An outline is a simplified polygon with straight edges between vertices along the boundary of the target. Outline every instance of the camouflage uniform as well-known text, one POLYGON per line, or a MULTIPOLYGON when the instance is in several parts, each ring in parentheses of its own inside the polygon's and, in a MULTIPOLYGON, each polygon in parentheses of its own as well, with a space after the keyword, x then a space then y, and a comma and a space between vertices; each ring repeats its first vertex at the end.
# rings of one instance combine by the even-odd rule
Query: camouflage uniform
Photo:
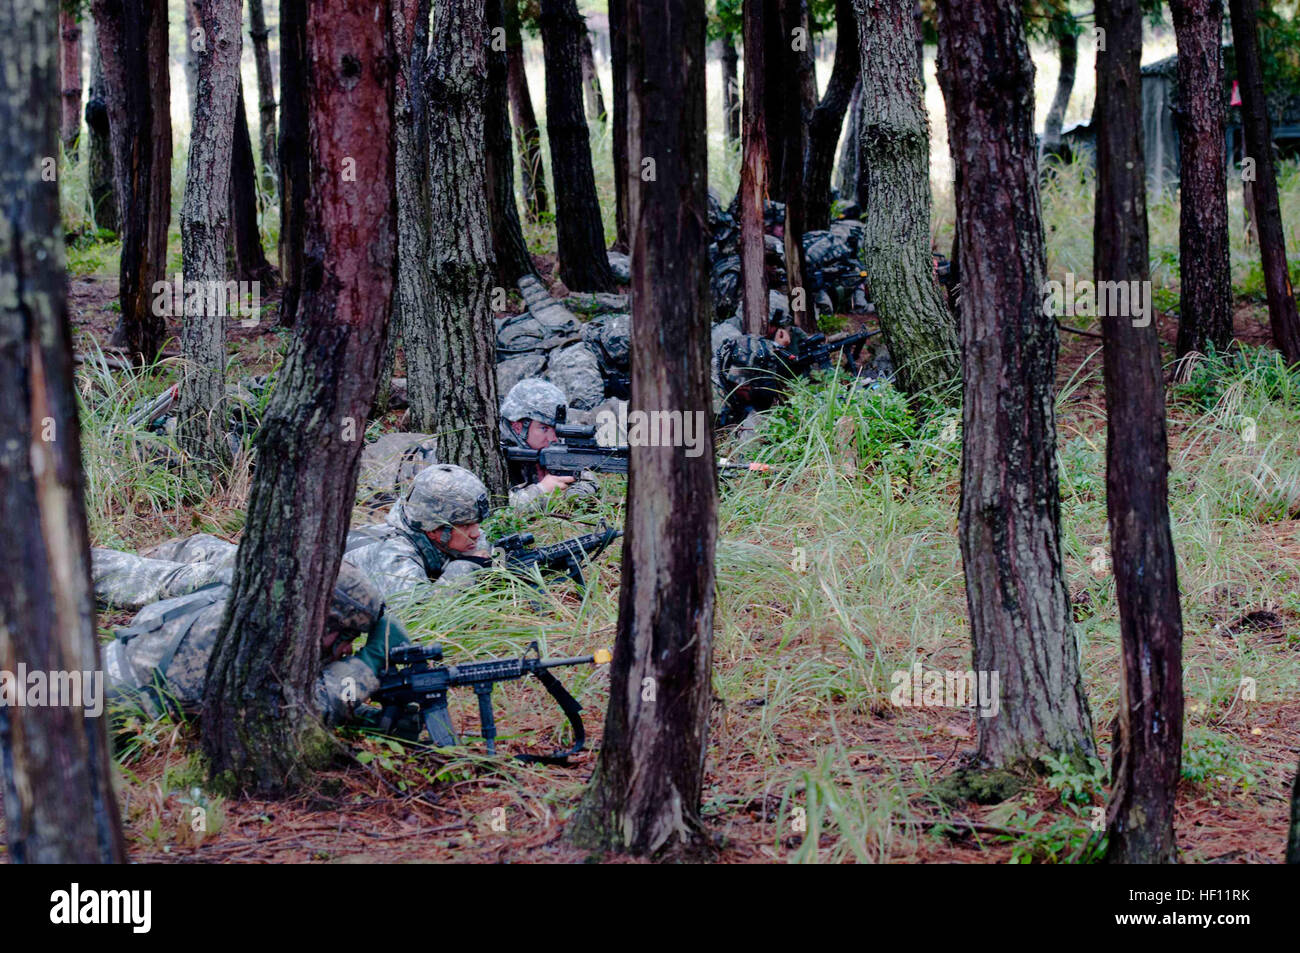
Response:
MULTIPOLYGON (((148 604, 102 651, 110 696, 129 698, 155 718, 167 707, 191 715, 201 708, 207 669, 232 590, 230 584, 218 581, 191 593, 148 604)), ((363 650, 353 656, 325 663, 314 694, 327 723, 336 724, 344 720, 379 687, 379 674, 385 666, 389 647, 409 641, 402 627, 385 615, 382 597, 361 571, 343 562, 334 588, 326 628, 349 642, 364 633, 369 635, 363 650)))
POLYGON ((497 320, 498 389, 505 394, 522 379, 541 377, 559 386, 567 395, 567 403, 581 409, 590 409, 606 397, 598 351, 581 339, 582 323, 562 302, 552 297, 543 284, 532 275, 519 278, 518 285, 528 310, 497 320))
MULTIPOLYGON (((548 426, 556 426, 556 408, 565 405, 565 394, 551 382, 535 378, 521 381, 512 388, 502 403, 499 424, 500 437, 504 446, 528 447, 526 439, 529 419, 548 426), (515 422, 524 422, 524 434, 516 434, 511 425, 515 422)), ((514 486, 509 493, 511 508, 526 512, 544 507, 550 494, 540 486, 541 475, 536 464, 511 463, 509 477, 514 486)), ((564 489, 566 497, 595 497, 599 492, 594 473, 585 470, 578 479, 564 489)))
POLYGON ((720 414, 724 423, 735 423, 752 411, 768 410, 780 393, 779 362, 772 344, 768 339, 755 335, 737 334, 725 336, 714 352, 712 365, 715 403, 720 403, 726 414, 720 414))
POLYGON ((184 548, 191 540, 181 540, 157 548, 148 556, 98 548, 92 549, 92 577, 96 599, 102 604, 120 609, 137 610, 144 606, 186 594, 212 583, 232 584, 235 545, 210 536, 194 537, 193 551, 187 553, 184 548), (196 552, 201 550, 211 559, 196 558, 196 552), (171 558, 173 553, 179 553, 182 558, 171 558))
POLYGON ((385 434, 363 447, 359 469, 357 500, 385 505, 401 497, 417 475, 430 465, 436 463, 436 439, 430 434, 394 432, 385 434))
POLYGON ((479 522, 488 516, 487 488, 469 471, 451 464, 435 464, 424 469, 415 479, 408 493, 392 507, 384 523, 360 528, 348 533, 345 559, 366 573, 386 598, 432 580, 440 588, 460 585, 483 564, 473 560, 489 558, 486 551, 463 558, 438 548, 427 536, 426 532, 479 522))

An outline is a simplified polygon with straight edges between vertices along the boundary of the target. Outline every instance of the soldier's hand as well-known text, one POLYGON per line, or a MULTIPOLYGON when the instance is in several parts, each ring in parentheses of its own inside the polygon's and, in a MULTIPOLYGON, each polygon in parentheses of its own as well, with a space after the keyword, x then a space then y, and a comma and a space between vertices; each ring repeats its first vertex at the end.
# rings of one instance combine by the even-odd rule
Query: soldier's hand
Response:
POLYGON ((538 485, 547 493, 551 493, 568 486, 574 482, 575 478, 571 476, 559 476, 552 474, 548 474, 540 480, 538 485))

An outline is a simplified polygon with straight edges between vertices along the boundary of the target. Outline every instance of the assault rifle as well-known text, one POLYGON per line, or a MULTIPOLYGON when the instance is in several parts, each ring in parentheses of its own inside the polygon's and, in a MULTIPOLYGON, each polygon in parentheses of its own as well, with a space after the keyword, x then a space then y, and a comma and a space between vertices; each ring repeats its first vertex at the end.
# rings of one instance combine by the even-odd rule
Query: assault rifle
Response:
POLYGON ((415 705, 432 744, 439 747, 453 746, 459 743, 451 722, 447 705, 447 692, 454 687, 472 687, 477 695, 482 734, 489 754, 495 754, 496 731, 491 696, 495 683, 533 675, 543 684, 565 713, 573 730, 573 744, 568 748, 549 755, 519 755, 522 761, 565 764, 567 757, 582 750, 585 743, 585 732, 580 715, 582 707, 549 670, 557 667, 610 662, 610 653, 603 649, 590 656, 549 659, 542 659, 534 640, 520 658, 489 659, 485 661, 435 667, 432 663, 443 661, 443 652, 441 644, 401 645, 390 652, 385 670, 380 673, 380 687, 372 697, 383 709, 378 726, 382 732, 391 732, 409 705, 415 705))
POLYGON ((800 344, 798 354, 786 348, 775 347, 774 352, 792 375, 805 375, 814 368, 825 368, 830 366, 832 353, 842 351, 847 369, 852 375, 857 373, 859 359, 863 343, 880 331, 867 332, 863 331, 829 341, 824 333, 809 334, 800 344))
POLYGON ((579 476, 584 469, 599 472, 628 474, 629 446, 603 446, 595 439, 595 428, 566 424, 557 420, 556 433, 561 441, 539 450, 515 446, 502 446, 508 462, 533 463, 558 476, 579 476))
POLYGON ((543 572, 564 572, 578 585, 585 588, 586 582, 582 569, 583 562, 597 557, 616 539, 622 535, 622 531, 605 525, 602 520, 601 530, 558 543, 533 548, 535 537, 530 533, 514 533, 497 540, 491 544, 493 549, 501 551, 506 569, 528 575, 534 565, 543 572))

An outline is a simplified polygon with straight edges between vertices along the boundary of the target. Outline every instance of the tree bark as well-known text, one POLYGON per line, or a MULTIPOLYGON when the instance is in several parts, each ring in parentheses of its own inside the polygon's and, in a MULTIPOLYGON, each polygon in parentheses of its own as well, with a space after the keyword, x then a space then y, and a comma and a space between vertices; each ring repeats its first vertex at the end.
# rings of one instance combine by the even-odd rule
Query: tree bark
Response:
POLYGON ((628 93, 627 54, 628 42, 625 25, 627 0, 607 0, 611 43, 611 74, 613 114, 612 121, 612 155, 615 187, 616 237, 613 249, 625 253, 630 249, 628 197, 628 93))
POLYGON ((898 371, 898 385, 909 395, 940 388, 958 376, 960 367, 956 326, 934 276, 930 237, 929 131, 918 79, 911 0, 853 0, 858 17, 861 56, 863 109, 860 121, 860 162, 866 167, 868 203, 864 216, 866 261, 870 263, 871 295, 879 313, 883 336, 898 371))
MULTIPOLYGON (((701 427, 705 445, 699 455, 689 457, 683 447, 632 447, 619 617, 604 738, 597 767, 571 830, 578 843, 650 855, 667 848, 674 835, 687 844, 697 840, 710 711, 717 492, 711 427, 701 427)), ((628 0, 630 154, 658 157, 656 181, 631 178, 633 339, 632 408, 676 408, 706 421, 709 407, 709 297, 707 267, 707 158, 703 4, 669 0, 628 0)))
POLYGON ((297 315, 305 264, 304 253, 306 210, 310 184, 307 102, 311 65, 306 52, 307 0, 280 0, 280 123, 278 149, 279 191, 281 226, 279 245, 279 262, 283 286, 279 322, 286 327, 293 326, 297 315))
POLYGON ((519 0, 507 0, 507 39, 508 87, 518 150, 525 211, 528 220, 534 222, 549 208, 540 141, 540 132, 526 77, 518 9, 519 0))
MULTIPOLYGON (((197 76, 185 191, 181 215, 182 258, 185 285, 197 281, 207 288, 224 288, 230 182, 242 37, 241 0, 195 0, 197 22, 205 37, 204 49, 198 53, 197 76)), ((231 456, 225 439, 226 415, 224 404, 225 350, 225 300, 218 302, 216 294, 186 295, 182 338, 182 369, 178 411, 178 436, 186 451, 208 461, 223 462, 231 456)))
MULTIPOLYGON (((810 49, 811 39, 801 0, 782 0, 782 11, 784 35, 795 38, 797 30, 804 29, 802 49, 789 50, 786 61, 793 69, 797 82, 787 82, 779 84, 786 97, 784 114, 787 120, 783 144, 782 181, 785 200, 785 215, 783 235, 787 284, 791 312, 795 323, 804 330, 814 334, 818 329, 817 313, 805 286, 806 266, 802 240, 806 218, 806 194, 804 176, 804 166, 807 143, 806 88, 811 79, 812 62, 810 49)), ((786 47, 796 45, 792 40, 786 47)))
MULTIPOLYGON (((595 186, 588 129, 582 106, 580 50, 586 23, 578 12, 575 0, 542 0, 540 21, 544 47, 548 133, 556 200, 557 270, 568 289, 578 291, 613 291, 614 283, 607 257, 601 213, 595 186)), ((640 156, 629 157, 637 165, 631 174, 643 174, 640 156)))
POLYGON ((266 192, 275 191, 278 183, 276 104, 274 81, 269 50, 269 30, 266 25, 263 0, 249 0, 249 33, 254 52, 259 102, 259 132, 263 178, 266 192))
POLYGON ((1055 319, 1042 308, 1046 255, 1038 186, 1034 117, 1034 68, 1025 36, 1021 6, 993 0, 939 0, 939 77, 944 94, 953 162, 963 170, 956 196, 957 227, 964 253, 962 489, 959 524, 976 672, 998 672, 1003 707, 997 717, 978 719, 978 763, 984 767, 1026 767, 1053 753, 1071 758, 1095 754, 1090 715, 1081 677, 1062 554, 1055 418, 1055 371, 1058 345, 1055 319))
POLYGON ((1278 196, 1271 128, 1263 84, 1257 26, 1259 0, 1230 0, 1229 6, 1242 107, 1246 151, 1255 161, 1255 180, 1250 184, 1255 206, 1253 217, 1256 223, 1272 334, 1275 345, 1289 364, 1300 364, 1300 322, 1286 258, 1285 239, 1278 196))
POLYGON ((170 88, 167 64, 167 0, 93 0, 98 42, 105 78, 106 100, 114 159, 116 200, 121 217, 120 299, 121 315, 111 340, 138 361, 151 362, 162 348, 166 332, 164 318, 152 311, 154 283, 165 278, 170 201, 171 142, 170 88))
POLYGON ((118 212, 109 119, 103 70, 98 44, 91 36, 91 71, 85 114, 89 145, 87 177, 95 227, 117 233, 121 225, 118 212))
MULTIPOLYGON (((1123 863, 1168 863, 1177 860, 1173 822, 1183 734, 1183 706, 1181 658, 1182 629, 1175 561, 1167 505, 1167 455, 1164 390, 1157 328, 1151 314, 1137 316, 1134 308, 1108 308, 1102 319, 1105 395, 1108 410, 1107 506, 1122 644, 1122 679, 1112 766, 1113 787, 1108 812, 1108 860, 1123 863)), ((1142 28, 1139 0, 1110 0, 1097 5, 1097 26, 1105 31, 1107 47, 1098 58, 1095 114, 1098 177, 1094 229, 1094 272, 1097 281, 1147 282, 1149 273, 1140 80, 1142 28)))
POLYGON ((1193 352, 1206 353, 1212 347, 1220 354, 1226 352, 1233 338, 1224 126, 1225 109, 1220 41, 1223 16, 1222 0, 1170 0, 1177 42, 1179 102, 1176 113, 1180 143, 1180 245, 1181 297, 1177 353, 1180 358, 1193 352))
POLYGON ((607 115, 599 78, 595 64, 590 32, 585 25, 581 37, 581 62, 587 120, 604 122, 607 115))
POLYGON ((1078 38, 1072 16, 1068 21, 1060 14, 1055 14, 1051 24, 1051 33, 1057 44, 1060 68, 1055 91, 1045 122, 1039 154, 1040 167, 1048 156, 1059 155, 1061 151, 1063 122, 1077 74, 1078 38))
POLYGON ((195 111, 198 80, 198 53, 195 32, 200 21, 198 10, 199 0, 182 0, 184 11, 184 32, 183 36, 184 68, 188 108, 188 115, 192 117, 195 111))
POLYGON ((831 205, 831 183, 836 150, 844 123, 845 113, 857 87, 861 65, 859 55, 856 21, 851 0, 836 0, 836 39, 835 58, 825 94, 812 114, 808 130, 809 139, 805 173, 805 191, 807 196, 806 225, 811 231, 829 228, 831 205))
POLYGON ((738 65, 739 59, 732 33, 725 33, 720 41, 722 72, 724 115, 724 133, 728 144, 734 146, 739 143, 741 125, 739 73, 738 65))
POLYGON ((765 47, 767 4, 762 0, 743 0, 744 86, 744 148, 740 187, 740 244, 743 318, 746 334, 766 335, 769 309, 765 256, 764 206, 767 197, 768 147, 766 132, 765 87, 766 80, 765 47))
POLYGON ((256 167, 243 92, 242 77, 237 76, 237 94, 235 102, 234 136, 230 177, 230 201, 231 243, 233 250, 233 272, 241 280, 254 281, 260 284, 263 294, 278 284, 278 274, 266 257, 262 244, 258 215, 260 194, 258 189, 256 167))
POLYGON ((359 6, 348 0, 312 0, 307 21, 308 52, 314 65, 308 103, 312 177, 309 207, 309 266, 304 276, 300 319, 257 439, 257 467, 235 569, 233 591, 209 668, 201 726, 204 751, 217 788, 275 796, 293 791, 329 758, 332 740, 318 719, 313 688, 320 669, 320 646, 331 589, 339 567, 353 502, 366 419, 374 397, 394 282, 396 235, 391 116, 393 95, 388 2, 359 6))
POLYGON ((495 497, 507 495, 506 475, 498 437, 499 408, 495 370, 495 330, 489 301, 495 265, 487 189, 483 103, 487 89, 486 22, 485 5, 475 0, 434 0, 431 36, 438 38, 431 48, 427 81, 431 200, 429 267, 433 289, 431 313, 427 322, 406 321, 404 328, 412 429, 438 434, 438 460, 463 466, 480 477, 495 497))
MULTIPOLYGON (((0 397, 7 412, 0 416, 0 517, 6 530, 0 585, 0 670, 18 679, 24 665, 29 678, 17 687, 25 693, 33 672, 76 675, 86 692, 94 692, 92 673, 103 673, 98 658, 70 333, 65 294, 64 254, 57 181, 48 177, 45 163, 58 152, 60 128, 57 0, 27 0, 0 6, 0 141, 0 187, 7 199, 0 208, 0 316, 0 397)), ((104 718, 92 716, 95 701, 83 696, 47 698, 42 706, 0 704, 0 772, 9 860, 18 863, 123 863, 128 859, 111 782, 111 758, 104 718)))
POLYGON ((82 32, 77 12, 60 4, 59 11, 60 41, 60 78, 62 94, 60 137, 69 163, 76 163, 78 156, 78 143, 81 125, 82 69, 82 32))
POLYGON ((851 101, 848 108, 848 116, 839 155, 836 185, 842 200, 859 203, 860 209, 866 207, 858 194, 859 172, 859 144, 860 115, 862 107, 861 80, 860 75, 854 85, 851 101))
POLYGON ((786 141, 792 122, 787 113, 791 96, 786 87, 795 83, 797 68, 791 48, 792 39, 784 31, 784 13, 789 0, 763 0, 763 61, 766 71, 779 78, 777 82, 763 82, 764 123, 768 147, 768 182, 769 198, 775 201, 784 201, 786 141))
POLYGON ((512 289, 520 276, 536 272, 524 238, 515 197, 512 162, 513 157, 507 83, 508 65, 504 40, 505 0, 486 0, 489 37, 487 92, 485 103, 486 167, 490 213, 496 262, 495 282, 504 289, 512 289))

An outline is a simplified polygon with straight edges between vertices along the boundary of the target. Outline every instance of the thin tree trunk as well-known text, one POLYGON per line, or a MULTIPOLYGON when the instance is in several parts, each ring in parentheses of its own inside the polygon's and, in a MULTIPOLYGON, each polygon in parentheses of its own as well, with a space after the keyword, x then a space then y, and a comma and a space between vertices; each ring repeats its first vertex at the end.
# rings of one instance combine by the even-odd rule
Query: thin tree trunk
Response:
POLYGON ((836 187, 842 199, 848 202, 860 202, 857 194, 859 178, 858 174, 860 113, 862 108, 861 93, 861 79, 860 74, 854 85, 841 145, 836 176, 836 187))
MULTIPOLYGON (((582 107, 580 50, 586 25, 573 0, 542 0, 540 17, 545 59, 547 120, 556 203, 557 249, 557 270, 568 289, 578 291, 613 291, 614 283, 607 256, 601 214, 595 186, 588 129, 582 107)), ((636 173, 643 174, 642 157, 632 157, 636 173)), ((656 162, 662 157, 647 157, 656 162)))
POLYGON ((117 233, 121 226, 117 203, 109 118, 103 69, 98 44, 92 35, 91 42, 91 70, 85 114, 89 143, 87 178, 95 227, 117 233))
POLYGON ((9 860, 16 863, 125 863, 126 849, 111 780, 111 753, 103 718, 95 710, 93 673, 103 674, 98 658, 70 332, 65 295, 64 253, 57 186, 46 176, 45 162, 57 153, 60 129, 57 0, 27 0, 0 6, 0 185, 7 200, 0 207, 0 285, 7 289, 0 301, 0 398, 6 411, 0 418, 0 517, 7 533, 0 582, 0 670, 69 674, 81 680, 82 696, 44 705, 0 704, 0 776, 9 860))
POLYGON ((1259 0, 1230 0, 1229 4, 1240 93, 1246 150, 1255 161, 1255 180, 1250 184, 1255 206, 1253 217, 1256 224, 1273 342, 1289 364, 1300 364, 1300 322, 1286 258, 1285 239, 1278 196, 1271 128, 1263 84, 1257 26, 1259 0))
POLYGON ((1046 256, 1038 186, 1034 118, 1034 74, 1020 6, 993 0, 940 0, 939 77, 944 95, 953 163, 963 170, 956 196, 957 228, 966 250, 962 338, 964 396, 962 489, 959 524, 976 672, 999 672, 1002 707, 997 717, 978 719, 978 764, 983 767, 1025 767, 1052 753, 1070 758, 1095 754, 1090 715, 1081 677, 1062 554, 1055 418, 1055 371, 1058 345, 1055 319, 1042 308, 1046 256), (997 255, 984 252, 995 241, 997 255))
POLYGON ((279 322, 282 326, 292 326, 296 320, 305 267, 304 254, 306 208, 310 187, 307 100, 311 66, 306 53, 307 0, 280 0, 280 128, 277 154, 280 180, 279 195, 281 215, 279 247, 279 262, 283 286, 279 322))
POLYGON ((278 274, 266 257, 262 244, 258 218, 259 196, 256 168, 243 92, 242 77, 237 76, 237 94, 235 104, 234 137, 230 178, 230 201, 231 243, 234 255, 234 273, 241 280, 259 282, 263 295, 278 284, 278 274))
MULTIPOLYGON (((198 282, 210 289, 224 289, 231 163, 234 137, 239 64, 242 44, 241 0, 195 0, 199 25, 205 36, 204 49, 198 54, 197 79, 181 224, 184 283, 198 282)), ((178 412, 179 441, 189 453, 210 461, 225 462, 230 456, 225 437, 224 381, 225 371, 225 302, 215 294, 186 295, 182 340, 183 361, 178 412)))
POLYGON ((153 285, 165 277, 168 228, 171 208, 170 179, 172 153, 170 114, 170 88, 167 65, 167 0, 94 0, 93 7, 105 82, 115 173, 115 190, 121 221, 120 295, 121 317, 111 340, 139 361, 151 362, 163 346, 166 329, 163 317, 153 312, 153 285))
POLYGON ((811 41, 802 0, 782 0, 782 13, 785 36, 795 37, 800 29, 804 30, 802 43, 789 42, 786 46, 799 46, 787 53, 787 61, 794 70, 798 81, 780 83, 786 95, 785 115, 787 122, 783 143, 782 183, 785 200, 784 241, 785 261, 790 307, 795 323, 804 330, 815 334, 818 328, 817 313, 805 286, 806 267, 802 239, 805 230, 806 202, 804 167, 807 139, 807 124, 805 113, 807 85, 811 80, 812 62, 810 48, 811 41))
POLYGON ((720 40, 723 92, 724 118, 724 132, 728 145, 733 146, 739 143, 741 124, 739 75, 738 64, 739 59, 732 33, 725 33, 720 40))
POLYGON ((429 267, 433 286, 432 309, 428 322, 406 321, 404 328, 412 429, 438 434, 438 460, 463 466, 478 475, 496 498, 506 496, 506 476, 498 439, 498 401, 495 370, 495 333, 490 298, 495 263, 487 189, 483 103, 487 89, 486 14, 482 0, 434 0, 428 78, 428 106, 431 200, 429 267))
MULTIPOLYGON (((711 427, 702 426, 703 452, 691 457, 684 448, 633 446, 619 616, 604 737, 596 772, 571 828, 578 843, 648 855, 698 839, 711 697, 717 492, 711 427)), ((678 408, 705 421, 710 403, 708 375, 709 295, 707 273, 707 154, 704 61, 705 19, 703 4, 666 0, 628 0, 630 154, 659 157, 655 182, 631 178, 634 361, 631 394, 633 408, 678 408)))
POLYGON ((612 130, 612 156, 615 187, 616 237, 613 249, 625 253, 630 249, 628 197, 629 180, 628 147, 628 98, 626 12, 626 0, 607 0, 610 31, 612 99, 613 107, 612 130))
POLYGON ((896 365, 901 389, 911 395, 941 387, 959 376, 960 366, 956 326, 934 276, 930 239, 929 132, 918 79, 911 0, 853 0, 858 19, 862 63, 863 103, 860 131, 860 161, 866 168, 869 202, 865 212, 865 256, 870 265, 872 299, 878 311, 885 341, 896 365))
POLYGON ((263 0, 249 0, 249 33, 253 48, 256 69, 259 105, 259 131, 262 171, 266 191, 271 192, 278 186, 277 137, 275 88, 269 49, 269 30, 266 25, 263 0))
POLYGON ((825 94, 812 114, 808 130, 808 145, 804 184, 807 197, 806 225, 811 231, 829 228, 831 205, 831 183, 836 149, 844 123, 845 113, 856 90, 861 68, 856 21, 851 0, 836 0, 836 45, 834 62, 825 94))
MULTIPOLYGON (((1183 734, 1182 629, 1175 561, 1167 505, 1167 457, 1165 399, 1157 328, 1150 312, 1140 315, 1131 307, 1107 307, 1102 320, 1105 396, 1108 413, 1107 464, 1107 506, 1122 644, 1121 693, 1113 745, 1112 790, 1108 813, 1108 860, 1123 863, 1169 863, 1177 860, 1173 822, 1183 734)), ((1097 26, 1105 31, 1107 49, 1098 56, 1095 115, 1098 175, 1094 229, 1094 273, 1098 282, 1147 282, 1149 272, 1140 81, 1142 27, 1139 0, 1108 0, 1097 5, 1097 26)), ((973 277, 967 270, 962 279, 968 286, 973 277)))
POLYGON ((507 0, 507 14, 506 33, 507 41, 508 87, 518 150, 525 211, 528 220, 534 222, 549 209, 539 128, 527 81, 519 21, 518 0, 507 0))
POLYGON ((607 115, 599 78, 595 64, 590 32, 584 25, 581 40, 581 62, 587 118, 592 121, 604 122, 607 115))
POLYGON ((1224 124, 1225 109, 1220 44, 1223 16, 1222 0, 1170 0, 1177 41, 1179 102, 1176 113, 1180 143, 1180 245, 1181 297, 1177 353, 1180 358, 1194 352, 1205 353, 1212 347, 1222 355, 1233 340, 1224 124))
POLYGON ((1055 14, 1051 26, 1051 32, 1057 44, 1060 67, 1055 92, 1046 118, 1039 153, 1040 167, 1048 156, 1060 155, 1062 143, 1062 130, 1064 118, 1076 79, 1078 54, 1078 38, 1073 19, 1066 14, 1055 14))
POLYGON ((59 10, 60 41, 60 78, 62 97, 60 136, 69 163, 76 163, 78 156, 78 143, 81 125, 82 98, 82 30, 75 11, 61 4, 59 10))
POLYGON ((768 184, 769 198, 775 201, 784 201, 786 140, 791 124, 787 111, 791 96, 786 88, 795 81, 797 70, 791 48, 792 38, 784 32, 784 12, 789 0, 763 0, 763 61, 766 71, 780 81, 763 83, 764 128, 766 132, 768 148, 768 184))
POLYGON ((764 206, 767 196, 768 146, 766 133, 765 86, 766 81, 765 54, 765 19, 770 6, 764 0, 743 0, 744 84, 744 152, 740 180, 740 242, 743 318, 746 334, 766 335, 769 309, 765 256, 764 206))
POLYGON ((393 95, 388 2, 360 6, 349 0, 312 0, 307 27, 313 72, 308 103, 312 174, 308 244, 315 252, 316 277, 304 284, 300 318, 258 438, 256 471, 235 568, 233 590, 209 667, 201 725, 204 750, 216 787, 274 796, 293 791, 332 754, 332 739, 319 720, 312 686, 318 676, 327 605, 340 562, 355 494, 358 463, 368 414, 373 401, 393 290, 396 238, 391 116, 393 95))
POLYGON ((487 92, 485 103, 486 169, 490 213, 496 262, 495 282, 504 289, 513 288, 519 276, 536 272, 524 238, 515 197, 512 161, 513 157, 507 83, 508 63, 504 40, 505 0, 486 0, 489 37, 487 92))

